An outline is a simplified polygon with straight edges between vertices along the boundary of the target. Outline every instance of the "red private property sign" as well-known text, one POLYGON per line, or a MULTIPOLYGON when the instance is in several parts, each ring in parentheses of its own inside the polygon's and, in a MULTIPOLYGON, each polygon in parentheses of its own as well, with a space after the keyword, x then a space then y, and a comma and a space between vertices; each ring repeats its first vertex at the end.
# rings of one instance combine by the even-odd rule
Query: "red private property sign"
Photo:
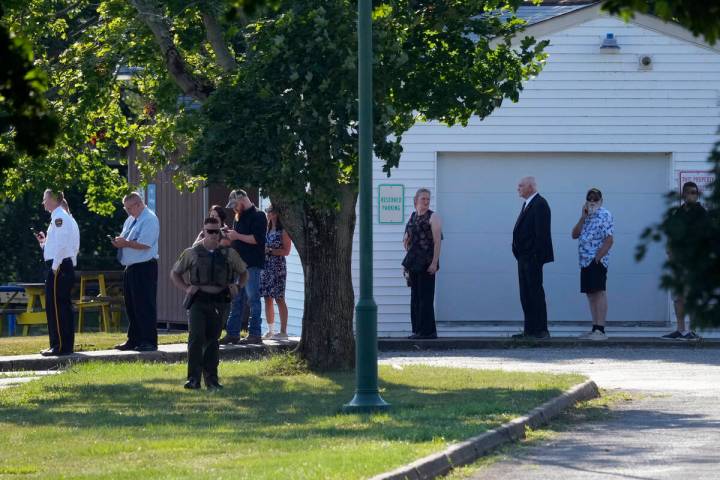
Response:
POLYGON ((687 182, 693 182, 697 184, 700 191, 701 198, 705 197, 706 198, 709 193, 710 186, 715 180, 714 172, 697 170, 679 171, 679 186, 678 191, 681 191, 682 185, 687 182))

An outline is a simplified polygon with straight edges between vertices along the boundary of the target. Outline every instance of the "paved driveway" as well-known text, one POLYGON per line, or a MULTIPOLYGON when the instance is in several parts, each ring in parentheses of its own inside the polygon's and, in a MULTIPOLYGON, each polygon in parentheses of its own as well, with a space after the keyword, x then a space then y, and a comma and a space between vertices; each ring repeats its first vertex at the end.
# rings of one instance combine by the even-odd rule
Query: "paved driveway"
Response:
POLYGON ((614 406, 612 414, 598 421, 576 425, 551 440, 526 449, 515 449, 508 458, 476 472, 470 479, 568 480, 573 479, 650 479, 713 480, 720 479, 720 349, 660 348, 589 348, 530 348, 499 350, 398 353, 387 352, 381 356, 381 363, 415 363, 528 371, 577 372, 592 378, 602 388, 638 392, 635 400, 614 406))

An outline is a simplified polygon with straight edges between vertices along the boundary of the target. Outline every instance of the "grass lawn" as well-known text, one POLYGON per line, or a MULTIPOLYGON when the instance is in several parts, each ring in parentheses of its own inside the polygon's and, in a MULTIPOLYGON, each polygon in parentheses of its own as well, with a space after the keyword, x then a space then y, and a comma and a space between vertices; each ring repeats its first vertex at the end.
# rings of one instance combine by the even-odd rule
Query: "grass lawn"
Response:
MULTIPOLYGON (((33 354, 39 353, 39 351, 48 347, 48 339, 47 335, 30 336, 0 337, 0 355, 10 355, 33 354)), ((110 333, 95 332, 91 333, 76 333, 75 338, 75 352, 110 349, 115 345, 124 341, 127 337, 126 332, 114 332, 110 333)), ((158 339, 160 344, 187 343, 187 333, 178 333, 176 334, 159 334, 158 339)))
POLYGON ((295 370, 283 356, 267 360, 220 363, 220 375, 226 388, 220 392, 186 391, 181 387, 185 372, 184 364, 117 363, 84 363, 59 374, 0 391, 0 478, 94 478, 130 479, 159 478, 216 479, 224 478, 285 479, 366 478, 442 449, 449 444, 484 431, 520 415, 584 379, 580 376, 411 366, 380 368, 382 395, 393 407, 387 414, 347 415, 337 413, 340 406, 352 398, 354 377, 351 373, 313 374, 295 370))

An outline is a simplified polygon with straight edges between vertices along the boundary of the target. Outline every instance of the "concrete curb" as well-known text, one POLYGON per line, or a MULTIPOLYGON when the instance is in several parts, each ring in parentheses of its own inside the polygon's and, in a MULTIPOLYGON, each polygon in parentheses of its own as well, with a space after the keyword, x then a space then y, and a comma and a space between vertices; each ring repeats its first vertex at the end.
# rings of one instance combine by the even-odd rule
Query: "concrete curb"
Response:
MULTIPOLYGON (((69 365, 93 361, 131 362, 140 361, 147 362, 170 363, 183 362, 187 361, 187 344, 173 344, 171 345, 160 345, 158 351, 152 352, 145 352, 110 350, 79 352, 71 355, 59 357, 44 357, 38 354, 0 357, 0 372, 32 370, 52 370, 62 368, 69 365)), ((221 360, 228 360, 260 358, 275 353, 289 351, 295 348, 298 342, 293 340, 287 341, 265 341, 263 345, 229 345, 221 346, 220 353, 221 360)))
POLYGON ((612 337, 605 341, 597 341, 581 340, 576 337, 557 337, 541 340, 528 339, 516 340, 505 337, 445 337, 429 340, 414 340, 402 338, 386 338, 378 338, 378 349, 382 352, 400 351, 482 349, 540 348, 556 348, 619 347, 646 348, 720 348, 720 339, 703 339, 699 341, 669 341, 658 338, 626 337, 612 337))
POLYGON ((431 479, 448 473, 454 468, 471 463, 488 453, 500 445, 525 438, 526 427, 536 428, 546 424, 564 410, 578 402, 599 397, 599 390, 594 381, 589 380, 573 387, 564 393, 533 409, 526 415, 513 420, 499 427, 467 440, 450 446, 444 451, 424 457, 397 469, 374 476, 370 480, 414 480, 431 479))

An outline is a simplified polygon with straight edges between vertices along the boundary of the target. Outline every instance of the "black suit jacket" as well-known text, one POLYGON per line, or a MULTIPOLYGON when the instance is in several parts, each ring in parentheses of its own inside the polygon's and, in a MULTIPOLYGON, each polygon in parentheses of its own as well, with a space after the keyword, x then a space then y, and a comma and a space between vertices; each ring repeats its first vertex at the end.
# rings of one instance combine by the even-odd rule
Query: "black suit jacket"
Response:
POLYGON ((548 203, 542 196, 537 194, 517 219, 513 232, 512 252, 516 259, 522 258, 535 258, 542 264, 554 261, 551 233, 551 212, 548 203))

